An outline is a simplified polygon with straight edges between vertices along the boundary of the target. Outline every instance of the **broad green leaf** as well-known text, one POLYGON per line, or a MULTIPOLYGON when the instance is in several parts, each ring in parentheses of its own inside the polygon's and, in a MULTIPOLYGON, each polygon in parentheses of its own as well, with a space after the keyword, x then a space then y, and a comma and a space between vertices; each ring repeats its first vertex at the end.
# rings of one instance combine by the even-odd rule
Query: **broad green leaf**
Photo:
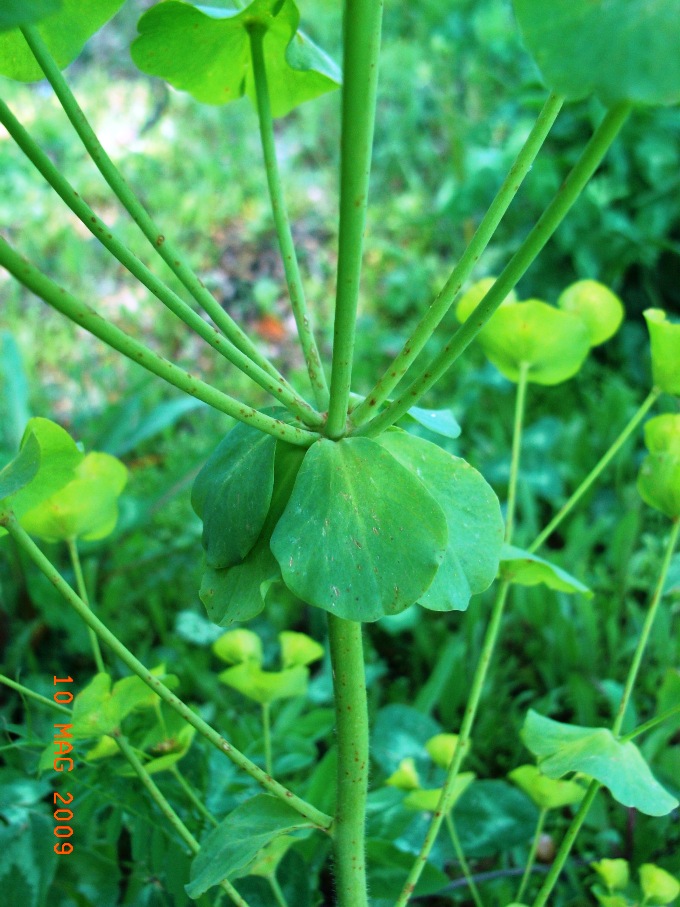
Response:
POLYGON ((482 593, 493 581, 498 571, 498 559, 503 537, 503 524, 499 502, 494 492, 481 475, 463 459, 452 456, 435 444, 398 430, 391 430, 380 437, 380 443, 405 467, 422 482, 444 512, 448 530, 448 543, 443 561, 431 585, 419 599, 420 606, 436 611, 465 610, 472 595, 482 593))
MULTIPOLYGON (((67 432, 55 423, 37 416, 29 421, 22 439, 19 454, 1 473, 6 491, 0 509, 12 510, 20 522, 24 515, 73 479, 84 456, 67 432), (39 467, 33 472, 37 454, 36 445, 39 449, 39 467), (23 452, 28 447, 28 453, 23 452)), ((0 528, 0 536, 7 531, 0 528)))
POLYGON ((429 410, 411 406, 406 415, 419 424, 423 426, 432 432, 443 437, 454 439, 460 436, 461 432, 461 428, 452 411, 448 409, 436 410, 429 410))
POLYGON ((501 574, 504 580, 511 583, 527 586, 543 584, 554 590, 570 593, 579 593, 592 598, 593 592, 578 580, 559 567, 529 552, 510 545, 504 544, 501 553, 501 574))
POLYGON ((610 0, 603 2, 588 0, 553 0, 548 6, 541 0, 514 0, 515 11, 524 40, 550 89, 570 100, 577 100, 594 93, 608 106, 625 101, 641 104, 674 104, 680 100, 680 31, 677 27, 680 11, 678 0, 610 0))
POLYGON ((205 606, 211 620, 222 627, 234 622, 248 620, 260 613, 264 607, 266 595, 272 584, 281 577, 279 566, 270 550, 270 537, 289 499, 298 470, 305 454, 304 450, 277 441, 274 468, 274 486, 268 512, 258 541, 242 563, 230 568, 218 570, 209 567, 205 570, 199 595, 205 606))
POLYGON ((222 682, 249 698, 261 704, 267 704, 280 699, 305 695, 307 689, 309 673, 307 668, 302 666, 293 667, 279 672, 273 671, 264 671, 256 664, 249 662, 237 665, 222 672, 218 676, 222 682))
MULTIPOLYGON (((371 902, 383 905, 396 902, 415 857, 409 852, 399 849, 392 840, 380 839, 368 839, 366 846, 367 868, 367 886, 371 894, 371 902)), ((413 893, 416 898, 426 898, 441 891, 450 884, 450 878, 440 869, 429 862, 424 865, 413 893)))
POLYGON ((580 317, 587 326, 590 336, 590 346, 597 346, 609 339, 617 332, 624 318, 624 308, 620 299, 605 285, 593 280, 581 280, 570 285, 562 292, 557 301, 558 307, 580 317))
MULTIPOLYGON (((651 454, 667 454, 680 458, 680 414, 667 413, 653 418, 645 422, 644 431, 645 445, 651 454)), ((680 368, 680 359, 677 366, 680 368)))
POLYGON ((98 673, 93 679, 75 698, 73 706, 72 722, 73 726, 72 733, 75 738, 85 738, 99 736, 110 733, 118 728, 122 719, 120 704, 112 700, 111 689, 111 676, 105 673, 98 673))
POLYGON ((660 309, 649 309, 643 312, 646 321, 650 337, 652 365, 653 384, 668 394, 680 395, 680 327, 680 323, 669 320, 666 313, 660 309))
MULTIPOLYGON (((134 674, 116 682, 113 686, 111 693, 112 702, 116 705, 122 719, 133 711, 139 709, 152 708, 159 700, 157 693, 147 684, 134 674)), ((172 674, 166 674, 165 665, 159 665, 149 671, 152 676, 160 680, 170 689, 175 689, 179 683, 177 676, 172 674)))
POLYGON ((405 791, 416 790, 420 789, 420 781, 414 758, 408 757, 401 761, 397 769, 385 780, 385 784, 405 791))
MULTIPOLYGON (((442 789, 415 790, 408 794, 404 800, 404 805, 411 809, 422 811, 435 812, 437 809, 442 789)), ((458 774, 455 780, 452 793, 449 802, 451 811, 454 808, 459 799, 476 778, 475 772, 463 772, 458 774)))
POLYGON ((85 455, 76 468, 74 479, 26 513, 21 520, 23 527, 31 534, 50 542, 63 541, 71 539, 97 540, 109 535, 115 527, 118 517, 118 499, 127 481, 127 469, 118 459, 106 453, 93 452, 85 455))
POLYGON ((335 442, 320 440, 307 450, 289 502, 271 538, 271 549, 280 566, 284 582, 300 599, 347 620, 374 621, 385 615, 400 612, 420 598, 432 582, 446 550, 448 532, 444 512, 420 480, 377 443, 367 438, 350 438, 335 442))
POLYGON ((397 770, 402 760, 410 757, 425 770, 431 766, 430 760, 425 756, 425 746, 427 741, 440 732, 441 728, 431 717, 413 708, 403 705, 392 704, 380 709, 371 733, 371 754, 374 760, 387 775, 397 770))
POLYGON ((324 648, 315 640, 303 633, 288 631, 284 631, 278 634, 279 642, 280 640, 282 665, 284 669, 298 666, 305 666, 322 658, 324 654, 324 648))
MULTIPOLYGON (((36 27, 60 69, 67 67, 80 53, 87 40, 118 12, 125 0, 61 0, 59 9, 41 20, 36 27)), ((0 34, 0 74, 19 81, 30 82, 44 79, 44 74, 20 31, 15 29, 0 34)), ((31 0, 30 6, 35 8, 35 0, 31 0)))
POLYGON ((0 10, 0 31, 14 29, 35 23, 41 19, 57 11, 62 6, 62 0, 4 0, 0 10))
POLYGON ((240 424, 229 432, 210 457, 196 478, 192 491, 192 506, 204 523, 203 540, 208 566, 218 569, 228 568, 242 561, 253 548, 264 526, 271 500, 274 482, 276 439, 244 424, 240 424))
POLYGON ((511 771, 507 776, 526 793, 540 809, 557 809, 578 803, 582 800, 585 793, 585 788, 573 781, 563 781, 550 778, 545 775, 535 765, 523 765, 511 771))
POLYGON ((259 853, 255 861, 248 869, 248 875, 253 875, 265 878, 274 878, 279 864, 296 839, 292 836, 287 835, 283 835, 276 838, 263 848, 259 853))
MULTIPOLYGON (((167 735, 154 746, 151 752, 158 755, 144 763, 144 768, 148 774, 156 774, 169 769, 184 757, 189 751, 196 732, 192 726, 182 722, 182 724, 167 735)), ((133 777, 136 773, 127 763, 119 769, 118 774, 124 777, 133 777)))
MULTIPOLYGON (((474 284, 462 295, 457 304, 456 309, 456 316, 461 323, 465 322, 470 316, 477 306, 492 288, 496 281, 496 277, 487 277, 478 281, 474 284)), ((517 296, 513 289, 505 298, 501 304, 503 306, 509 305, 517 302, 517 296)))
POLYGON ((533 299, 501 306, 477 336, 488 358, 504 376, 513 381, 518 381, 522 365, 529 366, 528 377, 529 382, 550 386, 566 381, 578 372, 590 351, 590 332, 583 319, 573 314, 551 306, 540 300, 533 299))
POLYGON ((222 660, 230 664, 237 664, 249 662, 261 665, 263 658, 262 643, 260 637, 252 631, 242 628, 226 632, 213 643, 213 652, 222 660))
POLYGON ((680 893, 680 883, 674 876, 655 864, 647 863, 640 866, 638 871, 645 904, 654 905, 667 905, 675 901, 680 893))
POLYGON ((254 101, 255 91, 248 29, 257 24, 266 30, 263 46, 273 117, 283 116, 299 104, 339 87, 341 79, 339 71, 331 59, 298 29, 299 11, 293 0, 254 0, 242 11, 206 5, 197 7, 173 0, 166 0, 146 12, 139 21, 139 36, 131 47, 133 60, 142 71, 163 78, 176 88, 189 92, 199 101, 210 104, 224 104, 247 95, 254 101))
POLYGON ((224 879, 232 879, 244 874, 255 861, 262 850, 274 840, 297 830, 313 828, 313 824, 303 818, 289 806, 277 798, 266 794, 260 794, 238 806, 212 831, 202 840, 200 851, 192 862, 190 883, 185 888, 190 898, 195 899, 224 879))
POLYGON ((629 882, 629 878, 630 874, 628 861, 622 858, 610 859, 603 858, 599 861, 591 863, 591 867, 599 876, 609 891, 625 889, 629 882))
POLYGON ((109 758, 120 754, 120 750, 114 738, 105 734, 98 740, 96 744, 85 753, 85 759, 88 761, 96 761, 102 759, 109 758))
MULTIPOLYGON (((455 734, 442 733, 434 736, 427 741, 425 745, 426 750, 434 762, 439 766, 446 769, 450 765, 459 742, 459 737, 455 734)), ((469 748, 469 741, 466 747, 466 753, 469 748)))
POLYGON ((650 506, 660 511, 672 519, 680 518, 680 456, 674 456, 670 454, 654 453, 647 456, 642 462, 637 481, 637 489, 643 500, 650 506))
POLYGON ((573 726, 545 718, 530 709, 521 732, 522 741, 537 758, 540 771, 552 778, 559 778, 570 772, 578 772, 595 779, 608 788, 615 799, 626 806, 635 808, 648 815, 657 816, 665 815, 678 806, 678 801, 658 784, 637 747, 630 741, 624 742, 617 740, 609 729, 573 726))
POLYGON ((518 845, 524 846, 534 833, 538 815, 536 807, 526 795, 510 784, 501 780, 481 780, 471 785, 461 797, 456 807, 456 826, 464 852, 469 857, 482 857, 508 851, 518 845))

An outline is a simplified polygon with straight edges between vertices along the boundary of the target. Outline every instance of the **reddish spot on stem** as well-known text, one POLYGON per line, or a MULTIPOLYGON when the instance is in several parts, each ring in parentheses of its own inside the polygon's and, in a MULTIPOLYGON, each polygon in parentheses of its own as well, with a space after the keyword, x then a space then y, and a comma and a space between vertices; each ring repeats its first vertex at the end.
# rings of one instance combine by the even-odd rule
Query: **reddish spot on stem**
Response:
POLYGON ((165 241, 165 236, 161 234, 160 233, 156 239, 156 244, 159 248, 165 241))

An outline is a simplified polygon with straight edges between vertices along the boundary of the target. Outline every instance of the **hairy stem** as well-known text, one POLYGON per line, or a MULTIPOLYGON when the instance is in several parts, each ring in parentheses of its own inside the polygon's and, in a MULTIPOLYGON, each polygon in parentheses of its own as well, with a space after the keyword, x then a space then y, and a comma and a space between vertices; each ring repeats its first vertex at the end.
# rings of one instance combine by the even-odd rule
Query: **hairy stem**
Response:
POLYGON ((327 432, 332 439, 345 435, 352 371, 356 322, 371 162, 378 75, 378 63, 381 35, 383 0, 346 0, 344 18, 344 45, 342 106, 339 242, 333 353, 329 410, 327 432))
POLYGON ((339 907, 368 907, 365 860, 365 815, 368 784, 369 756, 369 735, 361 624, 328 615, 330 649, 335 697, 336 731, 338 755, 337 803, 333 826, 335 876, 339 907))
POLYGON ((332 819, 294 794, 269 776, 258 766, 237 750, 187 705, 170 691, 162 682, 149 671, 92 612, 35 544, 12 514, 5 514, 0 518, 0 522, 30 558, 87 625, 95 631, 102 642, 109 647, 122 662, 201 735, 268 791, 281 799, 320 828, 329 829, 332 823, 332 819))
POLYGON ((261 26, 253 26, 249 32, 261 140, 273 215, 292 309, 312 388, 317 405, 324 410, 328 407, 329 393, 325 375, 310 320, 278 168, 268 83, 263 46, 265 31, 261 26))
POLYGON ((298 446, 309 446, 319 435, 287 424, 261 413, 189 374, 157 354, 104 319, 92 308, 81 302, 54 282, 16 252, 0 236, 0 266, 4 267, 21 283, 51 306, 116 350, 156 375, 188 394, 227 414, 264 432, 298 446))
POLYGON ((118 199, 139 227, 151 245, 213 321, 222 333, 264 370, 278 379, 283 378, 266 357, 262 355, 248 337, 223 309, 195 274, 178 248, 163 234, 124 179, 102 146, 35 26, 27 26, 21 29, 26 40, 87 152, 118 199))
POLYGON ((371 436, 378 434, 402 417, 444 374, 474 339, 534 261, 578 198, 623 126, 631 110, 631 105, 621 104, 609 110, 557 193, 492 287, 465 323, 461 325, 442 350, 394 402, 378 416, 358 429, 356 433, 371 436))
POLYGON ((358 426, 374 415, 406 373, 451 307, 456 297, 492 238, 499 224, 523 182, 559 113, 564 99, 552 94, 547 100, 523 146, 469 244, 434 301, 383 376, 352 413, 352 422, 358 426))
POLYGON ((598 478, 638 426, 662 392, 657 388, 653 388, 651 392, 611 446, 558 512, 536 538, 528 550, 533 553, 543 544, 598 478))
POLYGON ((0 120, 17 144, 41 174, 78 218, 104 247, 165 306, 220 354, 284 405, 310 425, 318 428, 324 420, 294 390, 285 380, 275 378, 255 363, 236 346, 213 328, 197 313, 143 264, 111 231, 107 224, 98 217, 52 163, 47 155, 42 151, 4 103, 0 99, 0 120))
MULTIPOLYGON (((68 549, 76 580, 76 587, 81 598, 86 605, 91 608, 91 606, 84 579, 76 539, 67 540, 68 549)), ((99 673, 107 673, 103 660, 101 651, 98 639, 92 628, 88 627, 88 633, 96 668, 99 673)))

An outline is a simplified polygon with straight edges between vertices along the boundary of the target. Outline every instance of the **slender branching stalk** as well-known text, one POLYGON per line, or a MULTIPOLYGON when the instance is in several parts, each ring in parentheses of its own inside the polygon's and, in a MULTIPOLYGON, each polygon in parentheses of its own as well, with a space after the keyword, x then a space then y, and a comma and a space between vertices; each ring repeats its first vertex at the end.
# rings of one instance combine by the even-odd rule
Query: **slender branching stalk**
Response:
POLYGON ((104 149, 71 91, 63 75, 51 55, 36 26, 27 26, 20 29, 87 152, 118 199, 139 227, 151 245, 213 321, 220 331, 264 370, 278 379, 283 378, 266 357, 262 355, 249 338, 224 310, 195 274, 180 251, 155 223, 124 179, 104 149))
POLYGON ((515 898, 515 902, 521 902, 534 866, 537 850, 543 830, 548 809, 543 806, 540 811, 525 868, 517 894, 515 898))
POLYGON ((35 544, 11 513, 2 515, 0 522, 8 531, 18 545, 49 580, 61 595, 83 620, 127 667, 145 683, 171 708, 241 769, 265 788, 322 829, 330 829, 332 819, 293 793, 271 777, 259 767, 236 749, 187 705, 170 691, 159 678, 153 675, 92 612, 35 544))
POLYGON ((437 296, 385 373, 361 402, 352 412, 352 424, 361 425, 375 414, 404 376, 453 304, 457 295, 485 250, 531 167, 562 107, 563 99, 555 95, 549 95, 531 131, 499 190, 466 249, 437 296))
POLYGON ((446 823, 452 843, 464 877, 476 906, 477 907, 484 907, 484 903, 478 888, 473 877, 457 832, 452 812, 453 811, 449 811, 446 816, 446 823))
MULTIPOLYGON (((78 549, 76 538, 74 538, 67 541, 67 545, 76 580, 76 587, 81 598, 86 605, 91 608, 91 606, 83 574, 78 549)), ((104 664, 98 639, 92 628, 87 628, 93 655, 93 656, 98 673, 106 673, 106 668, 104 664)))
POLYGON ((21 283, 41 298, 48 304, 116 350, 179 389, 240 421, 248 423, 264 432, 299 446, 308 446, 318 437, 315 433, 290 425, 259 412, 186 372, 154 352, 100 316, 94 309, 83 303, 59 286, 11 248, 4 239, 0 238, 0 266, 4 267, 21 283))
POLYGON ((445 373, 475 338, 540 253, 580 195, 628 118, 631 108, 627 103, 610 108, 557 193, 492 287, 465 323, 461 325, 441 351, 397 398, 378 416, 355 431, 356 434, 377 435, 404 415, 445 373))
POLYGON ((653 729, 666 721, 670 718, 680 713, 680 702, 679 704, 666 710, 640 725, 627 734, 620 737, 621 742, 626 742, 635 738, 653 729))
POLYGON ((96 215, 39 147, 1 99, 0 102, 0 120, 17 144, 41 174, 78 218, 104 247, 134 276, 175 315, 225 358, 309 425, 319 427, 324 420, 294 390, 285 380, 275 378, 255 363, 237 347, 212 327, 196 312, 146 267, 112 232, 109 226, 96 215))
POLYGON ((272 116, 263 45, 265 29, 254 25, 249 32, 260 134, 273 215, 293 313, 295 319, 311 385, 317 405, 322 410, 328 409, 329 393, 326 378, 309 315, 278 168, 272 116))
POLYGON ((63 714, 71 715, 71 709, 62 704, 56 702, 35 692, 24 685, 4 675, 0 674, 0 682, 6 686, 25 696, 34 700, 63 714))
POLYGON ((521 362, 517 388, 512 440, 511 468, 510 472, 511 478, 508 489, 508 498, 506 512, 506 519, 505 540, 509 545, 513 537, 518 480, 523 422, 525 410, 527 385, 528 381, 529 367, 526 362, 521 362))
POLYGON ((261 709, 262 715, 263 743, 264 747, 265 767, 266 773, 272 775, 272 756, 271 733, 271 726, 270 703, 262 703, 261 709))
POLYGON ((336 731, 338 756, 337 803, 332 832, 334 843, 335 876, 339 907, 367 907, 365 855, 365 816, 368 785, 369 757, 369 734, 361 623, 342 619, 328 614, 329 638, 335 697, 336 731))
POLYGON ((352 372, 356 319, 359 291, 371 162, 378 75, 378 63, 381 35, 383 0, 346 0, 344 16, 344 34, 341 151, 339 238, 335 317, 330 399, 327 433, 332 439, 345 435, 352 372))
POLYGON ((210 812, 197 794, 192 786, 186 779, 177 765, 172 765, 169 770, 176 780, 184 792, 187 798, 201 815, 207 820, 209 824, 215 827, 219 824, 214 815, 210 812))

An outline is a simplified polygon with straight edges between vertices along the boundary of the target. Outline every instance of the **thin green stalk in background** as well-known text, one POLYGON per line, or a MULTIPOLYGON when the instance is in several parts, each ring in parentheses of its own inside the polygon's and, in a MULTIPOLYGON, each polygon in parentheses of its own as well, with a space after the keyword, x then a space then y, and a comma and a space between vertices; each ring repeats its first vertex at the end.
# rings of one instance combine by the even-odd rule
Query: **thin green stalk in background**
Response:
POLYGON ((263 47, 265 29, 254 25, 249 32, 261 140, 273 215, 293 313, 295 319, 311 385, 317 405, 322 410, 328 409, 329 393, 326 378, 310 320, 278 168, 273 123, 263 47))
POLYGON ((98 217, 52 163, 4 103, 0 99, 0 120, 19 147, 66 204, 101 244, 166 307, 219 353, 309 425, 318 428, 324 420, 294 390, 285 380, 275 378, 255 363, 237 347, 212 327, 196 312, 144 265, 125 245, 116 238, 107 224, 98 217))
POLYGON ((176 765, 172 765, 169 770, 181 787, 187 797, 197 810, 211 825, 215 827, 219 824, 217 820, 207 808, 197 795, 193 788, 185 778, 182 773, 176 765))
MULTIPOLYGON (((640 725, 627 734, 620 737, 621 742, 626 742, 651 730, 664 722, 670 718, 680 713, 680 702, 679 704, 666 710, 648 721, 640 725)), ((3 678, 0 675, 0 680, 3 678)))
POLYGON ((369 733, 361 623, 342 619, 328 614, 329 639, 335 698, 336 732, 338 757, 337 802, 332 831, 334 841, 335 879, 339 907, 368 907, 367 896, 365 854, 365 817, 368 783, 369 757, 369 733))
MULTIPOLYGON (((90 608, 91 606, 82 571, 76 539, 69 539, 67 542, 69 553, 75 576, 78 593, 83 602, 90 608)), ((96 668, 99 673, 106 673, 106 668, 104 664, 98 639, 92 628, 87 627, 96 668)))
POLYGON ((104 319, 92 308, 81 302, 54 282, 16 252, 0 236, 0 266, 4 267, 21 283, 41 298, 48 304, 116 350, 179 389, 240 421, 245 422, 264 432, 299 446, 309 446, 319 435, 285 423, 259 412, 186 372, 157 354, 104 319))
MULTIPOLYGON (((680 518, 676 518, 673 522, 659 576, 645 622, 625 681, 624 690, 612 729, 613 734, 619 737, 629 702, 639 671, 641 663, 648 641, 654 619, 662 596, 672 557, 680 535, 680 518)), ((549 872, 532 907, 544 907, 554 888, 592 803, 601 785, 594 778, 590 783, 583 801, 567 831, 549 872)), ((640 733, 639 728, 633 734, 640 733)))
POLYGON ((270 874, 267 878, 278 907, 289 907, 283 892, 275 876, 270 874))
POLYGON ((195 274, 178 248, 164 234, 150 216, 122 176, 102 146, 35 26, 26 26, 21 29, 22 33, 53 89, 67 116, 92 160, 118 199, 139 227, 151 245, 226 337, 269 374, 280 380, 282 376, 224 310, 195 274))
POLYGON ((327 431, 329 438, 339 438, 345 434, 352 373, 356 322, 369 185, 376 102, 383 5, 382 0, 346 0, 343 22, 344 36, 342 107, 339 240, 332 370, 327 431))
MULTIPOLYGON (((122 753, 137 775, 142 784, 181 840, 186 844, 194 855, 200 851, 200 844, 182 821, 155 783, 138 758, 134 750, 127 740, 120 732, 116 731, 112 735, 122 753)), ((227 880, 223 880, 220 885, 238 907, 249 907, 247 903, 227 880)))
POLYGON ((544 807, 540 810, 535 831, 532 841, 525 869, 521 881, 519 889, 515 898, 515 902, 521 902, 533 868, 540 839, 548 812, 547 808, 544 807))
POLYGON ((446 823, 452 843, 464 877, 467 883, 476 907, 484 907, 484 904, 467 862, 455 825, 451 810, 446 815, 446 823))
MULTIPOLYGON (((497 642, 510 584, 503 580, 499 586, 471 687, 459 733, 458 740, 437 805, 418 856, 409 874, 395 907, 405 907, 410 899, 431 852, 445 818, 452 807, 451 799, 453 795, 455 783, 465 754, 469 748, 472 731, 489 667, 497 642)), ((508 517, 505 536, 507 544, 512 541, 514 514, 514 504, 519 473, 521 446, 525 406, 528 369, 522 364, 516 396, 512 446, 513 452, 508 487, 508 517)))
POLYGON ((375 436, 401 418, 445 373, 474 339, 535 260, 580 195, 628 118, 631 108, 630 104, 621 104, 608 111, 555 196, 492 287, 464 324, 459 327, 449 342, 399 397, 378 416, 358 429, 355 434, 375 436))
POLYGON ((562 107, 563 99, 551 94, 543 107, 531 131, 492 203, 480 223, 473 237, 439 293, 423 317, 385 373, 352 413, 352 423, 359 426, 374 415, 406 373, 451 307, 456 297, 486 248, 532 165, 562 107))
POLYGON ((537 537, 527 551, 533 553, 540 547, 569 513, 597 479, 632 434, 661 394, 658 388, 653 389, 611 446, 558 512, 537 537))
POLYGON ((0 682, 10 688, 44 705, 52 708, 64 714, 70 716, 72 712, 68 707, 33 691, 22 684, 0 673, 0 682))
POLYGON ((165 702, 200 734, 267 790, 289 805, 320 828, 328 830, 333 822, 331 818, 296 795, 266 774, 262 769, 237 750, 185 703, 176 696, 136 658, 104 624, 92 612, 35 544, 11 513, 0 516, 0 525, 4 526, 19 546, 50 581, 62 596, 84 621, 127 667, 145 683, 165 702))
POLYGON ((265 765, 266 772, 270 775, 272 774, 272 759, 271 732, 270 707, 269 703, 262 703, 262 716, 263 738, 265 765))

